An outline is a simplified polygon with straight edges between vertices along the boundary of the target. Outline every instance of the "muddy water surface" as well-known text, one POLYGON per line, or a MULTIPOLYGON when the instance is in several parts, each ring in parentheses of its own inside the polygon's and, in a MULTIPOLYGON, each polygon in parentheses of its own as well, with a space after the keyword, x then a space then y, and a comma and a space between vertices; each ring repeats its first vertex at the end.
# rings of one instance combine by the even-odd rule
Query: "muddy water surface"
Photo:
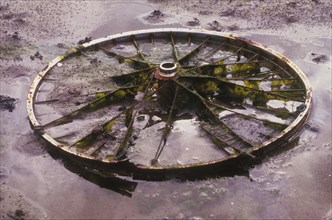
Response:
MULTIPOLYGON (((46 217, 52 219, 72 219, 95 218, 103 219, 142 218, 198 219, 213 218, 217 219, 232 218, 277 219, 312 219, 331 218, 331 185, 332 181, 331 170, 331 97, 332 93, 331 78, 331 31, 320 34, 313 34, 311 29, 296 25, 278 30, 238 30, 237 34, 262 43, 279 51, 298 64, 308 77, 313 88, 314 100, 313 114, 297 140, 272 154, 260 163, 250 168, 247 175, 237 175, 230 177, 218 177, 192 181, 187 180, 145 181, 137 180, 137 185, 130 198, 121 194, 88 181, 65 167, 62 159, 51 157, 43 143, 30 129, 26 111, 26 96, 32 80, 37 72, 57 54, 65 50, 60 43, 71 46, 86 36, 100 37, 113 33, 136 29, 156 27, 152 22, 141 23, 137 16, 148 13, 157 8, 156 3, 146 2, 123 3, 109 2, 66 3, 52 6, 54 13, 45 14, 45 21, 40 21, 34 10, 48 11, 50 6, 36 2, 1 2, 0 13, 5 33, 1 27, 1 45, 11 45, 13 33, 17 30, 22 38, 24 49, 28 43, 34 45, 18 53, 22 60, 14 60, 14 56, 6 56, 1 53, 0 65, 1 77, 0 91, 2 95, 13 97, 17 100, 13 112, 1 110, 0 175, 1 186, 0 203, 0 213, 2 219, 19 217, 23 214, 26 218, 46 217), (326 55, 328 60, 321 62, 313 61, 317 54, 326 55), (30 56, 36 53, 40 51, 44 58, 31 60, 30 56), (27 25, 19 25, 14 17, 24 19, 27 25), (12 19, 5 19, 4 15, 14 14, 12 19), (58 20, 62 26, 52 20, 58 20), (41 32, 33 34, 32 30, 41 32), (299 35, 307 37, 294 38, 299 35), (128 12, 124 16, 121 11, 128 12)), ((183 19, 179 23, 185 23, 183 19)))

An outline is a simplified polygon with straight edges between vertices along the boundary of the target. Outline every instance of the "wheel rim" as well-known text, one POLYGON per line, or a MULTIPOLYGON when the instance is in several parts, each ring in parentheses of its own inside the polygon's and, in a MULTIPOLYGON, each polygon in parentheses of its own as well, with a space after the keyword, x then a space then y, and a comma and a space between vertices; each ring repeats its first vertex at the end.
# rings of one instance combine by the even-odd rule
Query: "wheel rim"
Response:
POLYGON ((297 66, 282 55, 257 43, 229 35, 208 31, 168 28, 128 32, 97 39, 83 44, 54 59, 37 76, 33 82, 28 97, 28 113, 32 128, 39 131, 43 138, 56 147, 66 152, 84 159, 95 160, 110 164, 127 160, 142 169, 180 169, 221 163, 245 155, 252 157, 256 152, 282 140, 288 140, 302 125, 308 116, 311 105, 311 88, 306 76, 297 66))

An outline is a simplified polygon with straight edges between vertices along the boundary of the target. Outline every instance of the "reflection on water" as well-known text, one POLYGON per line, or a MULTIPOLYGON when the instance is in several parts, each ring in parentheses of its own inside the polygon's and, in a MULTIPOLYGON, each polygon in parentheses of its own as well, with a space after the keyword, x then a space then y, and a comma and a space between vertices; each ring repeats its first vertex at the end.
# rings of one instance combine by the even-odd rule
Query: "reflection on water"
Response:
POLYGON ((132 194, 135 190, 138 183, 120 178, 115 175, 102 175, 104 174, 96 171, 97 170, 88 169, 87 167, 81 166, 72 162, 68 161, 64 163, 65 167, 72 172, 76 173, 82 177, 83 178, 95 184, 96 184, 102 188, 105 188, 121 194, 125 196, 132 197, 132 194))
POLYGON ((261 165, 263 160, 281 154, 285 151, 291 150, 298 145, 299 138, 295 138, 293 141, 284 146, 280 146, 277 150, 272 150, 263 155, 258 156, 255 158, 247 157, 244 155, 233 161, 219 165, 204 167, 203 168, 199 167, 181 170, 156 171, 146 170, 141 170, 129 162, 125 162, 119 165, 109 166, 105 166, 102 164, 93 164, 64 155, 63 153, 55 149, 51 146, 47 146, 48 152, 54 159, 60 159, 65 167, 70 171, 77 174, 81 177, 103 188, 108 189, 125 196, 132 197, 138 184, 144 181, 161 181, 178 180, 182 182, 191 181, 198 181, 215 179, 228 177, 243 176, 248 178, 251 182, 256 181, 260 182, 260 178, 265 175, 264 173, 250 172, 248 171, 255 166, 261 165))

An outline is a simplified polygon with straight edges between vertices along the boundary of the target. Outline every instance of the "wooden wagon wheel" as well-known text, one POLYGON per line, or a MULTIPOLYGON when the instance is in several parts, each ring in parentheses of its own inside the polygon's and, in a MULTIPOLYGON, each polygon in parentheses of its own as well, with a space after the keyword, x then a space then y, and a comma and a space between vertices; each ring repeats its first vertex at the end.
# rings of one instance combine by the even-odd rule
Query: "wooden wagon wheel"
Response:
POLYGON ((308 80, 301 70, 293 63, 282 55, 257 43, 233 36, 209 31, 171 28, 127 32, 109 36, 84 43, 55 58, 35 78, 28 96, 28 114, 33 129, 38 130, 44 139, 61 150, 84 159, 110 164, 128 161, 140 169, 153 170, 185 169, 195 167, 203 167, 228 161, 242 155, 254 157, 257 152, 282 140, 287 140, 300 129, 310 112, 312 94, 308 80))

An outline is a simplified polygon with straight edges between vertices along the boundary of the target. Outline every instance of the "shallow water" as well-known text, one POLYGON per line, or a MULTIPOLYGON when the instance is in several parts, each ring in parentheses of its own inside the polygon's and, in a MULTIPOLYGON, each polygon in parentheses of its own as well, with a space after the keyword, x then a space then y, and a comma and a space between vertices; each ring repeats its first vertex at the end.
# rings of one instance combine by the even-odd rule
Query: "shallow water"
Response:
MULTIPOLYGON (((331 155, 331 97, 332 93, 331 76, 331 37, 325 38, 308 37, 304 39, 293 39, 282 31, 271 33, 262 33, 258 34, 253 31, 239 31, 240 35, 262 43, 278 50, 297 64, 306 74, 313 88, 314 106, 309 122, 295 141, 282 149, 275 151, 261 163, 250 168, 247 175, 237 175, 229 177, 218 177, 200 180, 181 180, 173 179, 162 181, 150 181, 134 180, 138 183, 130 198, 88 181, 65 167, 65 163, 59 158, 54 158, 46 151, 42 141, 31 131, 26 114, 26 95, 36 72, 42 68, 46 61, 26 62, 30 59, 25 57, 23 63, 1 63, 2 74, 7 73, 9 77, 2 77, 0 87, 1 95, 7 95, 19 99, 13 112, 1 111, 0 145, 1 173, 1 192, 9 186, 17 190, 51 219, 72 218, 76 219, 91 218, 151 218, 155 219, 166 218, 200 219, 205 218, 238 218, 273 219, 319 219, 325 216, 331 208, 332 189, 331 155), (326 54, 330 59, 325 63, 314 63, 310 57, 311 53, 326 54)), ((94 31, 82 33, 88 36, 98 37, 122 31, 152 27, 133 18, 143 13, 151 11, 152 7, 146 5, 114 3, 109 2, 105 5, 111 7, 112 15, 103 25, 89 29, 94 31), (123 18, 121 11, 128 7, 128 15, 119 23, 117 19, 123 18)), ((48 49, 52 47, 47 44, 42 46, 46 58, 54 56, 48 49)), ((306 35, 306 31, 299 28, 298 33, 306 35)), ((29 212, 29 207, 23 205, 22 210, 29 212)), ((14 209, 20 207, 13 205, 14 209)))

